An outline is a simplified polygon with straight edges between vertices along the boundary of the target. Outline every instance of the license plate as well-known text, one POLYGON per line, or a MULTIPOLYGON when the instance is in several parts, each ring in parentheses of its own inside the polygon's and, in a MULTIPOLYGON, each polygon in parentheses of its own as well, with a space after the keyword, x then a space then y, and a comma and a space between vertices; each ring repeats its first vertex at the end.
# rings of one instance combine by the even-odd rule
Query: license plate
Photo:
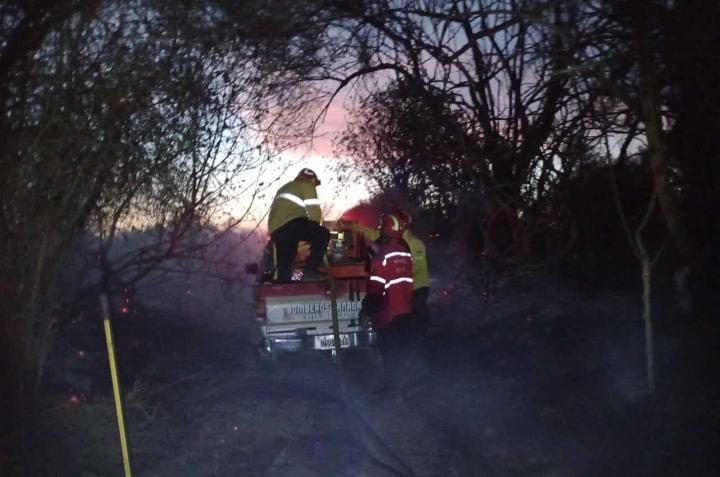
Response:
MULTIPOLYGON (((326 335, 322 336, 315 336, 315 349, 332 349, 335 347, 334 340, 334 335, 326 335)), ((340 344, 342 348, 350 347, 350 336, 346 334, 340 334, 340 344)))

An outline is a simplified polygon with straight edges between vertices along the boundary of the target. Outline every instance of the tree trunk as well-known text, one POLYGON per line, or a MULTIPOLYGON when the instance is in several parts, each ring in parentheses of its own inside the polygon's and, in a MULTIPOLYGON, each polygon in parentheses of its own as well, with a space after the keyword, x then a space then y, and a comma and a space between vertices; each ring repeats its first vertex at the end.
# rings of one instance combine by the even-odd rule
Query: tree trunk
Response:
MULTIPOLYGON (((674 245, 679 255, 678 273, 686 274, 692 267, 687 234, 685 226, 680 217, 678 199, 669 179, 666 146, 663 136, 662 119, 658 106, 659 100, 658 73, 654 64, 654 56, 645 38, 639 39, 640 73, 641 116, 645 126, 651 172, 654 192, 658 200, 662 217, 674 245)), ((687 289, 677 289, 678 303, 682 306, 692 306, 687 289)), ((686 288, 687 280, 675 280, 678 287, 686 288)))

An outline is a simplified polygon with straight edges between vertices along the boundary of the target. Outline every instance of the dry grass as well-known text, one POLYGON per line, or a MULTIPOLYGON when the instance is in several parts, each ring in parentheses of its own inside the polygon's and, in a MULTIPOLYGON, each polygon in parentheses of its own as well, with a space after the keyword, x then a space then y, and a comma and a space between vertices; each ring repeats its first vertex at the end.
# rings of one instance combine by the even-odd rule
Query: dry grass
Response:
MULTIPOLYGON (((74 469, 67 469, 69 475, 95 475, 110 476, 122 474, 122 462, 120 442, 114 402, 111 397, 99 396, 89 400, 79 399, 75 395, 67 396, 57 395, 48 399, 50 404, 44 424, 48 429, 48 435, 61 436, 66 453, 65 458, 74 469)), ((137 380, 124 395, 125 420, 134 468, 148 460, 155 460, 157 456, 166 453, 167 439, 171 423, 157 401, 153 399, 151 386, 148 382, 137 380)))

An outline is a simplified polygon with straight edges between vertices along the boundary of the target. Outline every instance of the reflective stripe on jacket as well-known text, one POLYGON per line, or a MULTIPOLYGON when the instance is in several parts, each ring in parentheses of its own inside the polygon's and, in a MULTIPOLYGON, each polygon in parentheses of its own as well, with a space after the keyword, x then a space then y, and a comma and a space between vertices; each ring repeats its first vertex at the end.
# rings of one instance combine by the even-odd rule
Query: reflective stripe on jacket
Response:
POLYGON ((321 215, 320 202, 317 196, 316 188, 312 181, 299 178, 284 184, 278 191, 274 199, 269 213, 268 224, 268 231, 271 234, 284 225, 294 219, 304 217, 319 223, 322 221, 321 215))
POLYGON ((381 329, 388 325, 396 316, 412 313, 412 302, 413 280, 412 276, 413 264, 411 256, 403 241, 396 239, 390 239, 384 243, 376 243, 376 252, 370 264, 367 288, 368 295, 375 295, 379 305, 377 314, 371 317, 374 326, 381 329))
MULTIPOLYGON (((412 255, 413 265, 413 288, 417 289, 429 286, 429 278, 428 267, 425 244, 409 230, 405 230, 402 237, 406 243, 412 255)), ((379 230, 366 227, 353 222, 352 229, 361 233, 371 241, 376 241, 379 237, 379 230)))

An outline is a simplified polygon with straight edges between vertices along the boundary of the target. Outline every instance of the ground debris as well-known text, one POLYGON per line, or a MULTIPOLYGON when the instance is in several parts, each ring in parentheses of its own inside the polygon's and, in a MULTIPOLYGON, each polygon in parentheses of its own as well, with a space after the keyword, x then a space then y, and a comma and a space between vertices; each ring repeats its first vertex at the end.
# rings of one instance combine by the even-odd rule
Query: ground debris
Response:
MULTIPOLYGON (((577 296, 544 308, 536 308, 539 298, 523 298, 523 305, 500 320, 467 327, 446 328, 419 342, 398 362, 367 361, 360 353, 345 362, 343 379, 328 355, 294 355, 281 360, 271 371, 254 365, 253 350, 238 331, 181 330, 173 337, 173 327, 163 326, 162 346, 133 361, 138 368, 121 367, 127 422, 135 476, 196 476, 200 475, 295 476, 548 476, 659 475, 688 468, 693 475, 705 475, 717 453, 711 452, 717 442, 718 407, 710 392, 698 392, 697 383, 714 368, 705 361, 690 359, 700 349, 714 344, 700 340, 694 348, 666 347, 663 371, 660 382, 668 397, 653 406, 646 406, 641 390, 642 350, 636 346, 641 335, 639 324, 625 320, 626 313, 614 314, 623 299, 614 296, 602 307, 595 296, 581 315, 575 311, 577 296)), ((93 375, 93 392, 85 397, 70 391, 48 394, 42 427, 27 438, 35 452, 46 441, 48 459, 19 475, 81 475, 119 476, 122 472, 113 403, 108 387, 96 382, 107 378, 107 369, 92 365, 87 370, 104 369, 103 374, 93 375)))

